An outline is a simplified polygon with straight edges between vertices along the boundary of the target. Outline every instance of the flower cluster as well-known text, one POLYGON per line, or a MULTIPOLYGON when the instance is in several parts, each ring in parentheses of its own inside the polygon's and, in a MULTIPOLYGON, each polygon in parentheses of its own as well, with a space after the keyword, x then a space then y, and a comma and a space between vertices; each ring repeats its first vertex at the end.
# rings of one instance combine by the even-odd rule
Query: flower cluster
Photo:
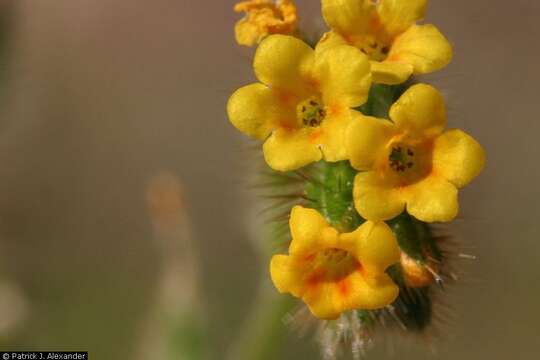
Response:
POLYGON ((461 130, 446 130, 447 114, 444 98, 434 86, 411 81, 411 75, 430 73, 445 67, 452 59, 452 46, 435 26, 422 23, 428 0, 322 0, 322 15, 329 29, 314 47, 291 35, 296 31, 296 7, 291 1, 255 0, 238 4, 236 9, 248 13, 236 26, 237 42, 247 45, 259 44, 252 63, 258 82, 238 89, 229 99, 227 110, 230 121, 241 132, 261 142, 265 161, 275 172, 289 172, 321 165, 334 172, 333 164, 345 164, 353 179, 344 183, 345 196, 328 195, 330 186, 324 184, 330 177, 319 179, 323 184, 307 207, 296 206, 291 210, 289 226, 292 239, 287 255, 276 255, 271 259, 270 273, 277 290, 302 299, 317 318, 335 319, 348 310, 379 310, 395 302, 402 287, 426 287, 433 281, 431 262, 437 249, 436 241, 425 231, 402 237, 404 223, 428 229, 431 222, 451 222, 458 214, 458 189, 466 185, 482 171, 485 161, 484 149, 471 137, 461 130), (385 118, 365 110, 380 88, 390 89, 395 98, 391 98, 385 118), (401 276, 389 274, 396 265, 401 276), (341 209, 338 217, 331 214, 337 208, 341 209))

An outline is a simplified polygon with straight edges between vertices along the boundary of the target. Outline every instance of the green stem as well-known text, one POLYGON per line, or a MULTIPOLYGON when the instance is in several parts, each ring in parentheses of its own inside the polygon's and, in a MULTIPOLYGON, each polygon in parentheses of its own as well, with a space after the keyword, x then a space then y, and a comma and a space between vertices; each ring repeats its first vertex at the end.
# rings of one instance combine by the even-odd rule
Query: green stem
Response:
POLYGON ((256 300, 246 324, 228 357, 229 360, 273 360, 281 358, 281 352, 286 335, 288 330, 283 321, 286 314, 293 310, 296 303, 290 296, 279 294, 265 279, 261 281, 262 285, 256 300))

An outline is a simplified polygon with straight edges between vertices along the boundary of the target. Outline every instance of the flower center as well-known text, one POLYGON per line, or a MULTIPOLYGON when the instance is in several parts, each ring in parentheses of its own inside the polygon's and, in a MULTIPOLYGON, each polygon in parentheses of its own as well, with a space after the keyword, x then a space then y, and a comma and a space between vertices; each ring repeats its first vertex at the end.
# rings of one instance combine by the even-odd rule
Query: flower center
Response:
POLYGON ((360 49, 363 53, 367 55, 370 60, 379 61, 384 61, 387 57, 390 51, 390 47, 374 40, 372 40, 363 44, 360 49))
POLYGON ((401 186, 406 186, 421 180, 430 173, 432 166, 432 157, 431 142, 416 143, 397 141, 391 144, 385 158, 386 165, 390 176, 389 179, 393 179, 398 182, 401 186))
POLYGON ((321 101, 314 97, 309 98, 300 102, 297 107, 297 116, 299 120, 304 126, 315 127, 320 126, 326 116, 326 111, 321 101))
POLYGON ((315 255, 314 264, 315 264, 314 271, 314 275, 317 279, 319 281, 333 282, 338 281, 348 276, 359 267, 359 264, 355 257, 350 253, 344 250, 334 248, 330 248, 320 251, 315 255))
POLYGON ((370 60, 377 61, 383 61, 387 58, 390 51, 390 47, 389 45, 373 36, 366 36, 368 37, 354 38, 349 38, 348 42, 360 49, 363 53, 367 55, 370 60))
POLYGON ((403 172, 407 171, 415 166, 415 149, 401 144, 397 144, 392 146, 390 154, 388 159, 389 161, 390 168, 397 172, 403 172))

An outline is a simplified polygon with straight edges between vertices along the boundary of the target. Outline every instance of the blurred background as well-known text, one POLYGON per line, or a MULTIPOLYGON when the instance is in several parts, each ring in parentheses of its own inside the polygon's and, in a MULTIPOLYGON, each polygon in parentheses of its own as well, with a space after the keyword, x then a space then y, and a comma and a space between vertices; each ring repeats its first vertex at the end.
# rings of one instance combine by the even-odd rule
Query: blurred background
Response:
MULTIPOLYGON (((247 186, 250 156, 243 138, 228 122, 225 111, 226 100, 234 89, 254 80, 250 65, 253 51, 235 45, 233 27, 239 16, 232 11, 234 0, 195 1, 181 0, 1 0, 0 13, 0 350, 56 349, 90 351, 90 359, 318 359, 317 346, 310 336, 302 338, 285 328, 281 319, 265 319, 255 304, 276 295, 263 289, 269 285, 266 258, 261 252, 251 214, 255 198, 247 186), (281 333, 283 337, 260 339, 265 330, 281 333)), ((396 349, 401 359, 536 359, 540 337, 540 301, 539 242, 540 193, 538 87, 540 80, 540 2, 532 0, 431 1, 427 21, 437 24, 455 46, 455 60, 445 71, 424 78, 444 91, 450 105, 450 126, 463 128, 486 147, 489 163, 483 174, 461 193, 461 219, 451 225, 452 232, 478 260, 463 264, 467 273, 461 284, 448 292, 454 320, 443 327, 435 354, 426 350, 426 344, 399 345, 396 349)), ((318 0, 298 0, 303 28, 311 35, 323 31, 318 0)), ((378 347, 370 358, 386 359, 385 350, 378 347)))

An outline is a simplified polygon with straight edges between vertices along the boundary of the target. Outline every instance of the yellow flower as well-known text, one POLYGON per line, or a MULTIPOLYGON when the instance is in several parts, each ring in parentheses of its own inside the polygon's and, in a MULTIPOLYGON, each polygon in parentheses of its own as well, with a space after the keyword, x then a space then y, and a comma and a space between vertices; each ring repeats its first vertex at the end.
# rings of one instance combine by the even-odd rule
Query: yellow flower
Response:
POLYGON ((352 233, 339 234, 316 210, 295 206, 291 212, 290 227, 293 240, 289 248, 289 255, 276 255, 271 259, 270 270, 272 279, 277 289, 282 293, 289 293, 302 299, 316 317, 323 319, 336 319, 344 311, 355 309, 378 309, 392 303, 400 291, 385 272, 389 266, 398 262, 400 258, 400 251, 394 234, 384 222, 366 222, 352 233))
POLYGON ((446 109, 443 97, 437 90, 427 84, 418 84, 409 88, 390 109, 390 117, 393 122, 366 116, 355 122, 347 130, 346 143, 352 166, 358 170, 366 170, 356 175, 353 194, 356 209, 364 218, 372 220, 385 220, 393 218, 398 215, 406 208, 409 213, 418 219, 426 222, 451 221, 458 214, 458 189, 466 185, 481 172, 485 163, 484 149, 471 137, 459 129, 444 132, 447 122, 446 109))
POLYGON ((413 74, 421 74, 430 73, 443 68, 452 60, 452 48, 448 41, 434 25, 419 25, 415 23, 423 18, 427 4, 427 0, 380 0, 377 5, 373 0, 322 0, 322 11, 326 22, 332 30, 321 39, 322 46, 326 47, 346 43, 357 47, 370 57, 374 83, 397 84, 404 82, 413 74))
POLYGON ((292 34, 296 31, 297 17, 297 10, 293 1, 289 0, 278 0, 277 3, 272 0, 252 0, 241 2, 235 5, 234 10, 237 12, 245 12, 246 14, 244 18, 237 22, 235 29, 236 40, 241 45, 252 46, 259 43, 262 39, 271 34, 292 34))
POLYGON ((263 148, 265 159, 269 166, 278 171, 289 171, 323 159, 334 162, 347 159, 347 154, 344 144, 345 131, 350 122, 359 117, 360 113, 351 109, 366 102, 371 82, 371 76, 367 57, 354 47, 343 45, 320 51, 313 49, 297 38, 281 35, 271 35, 261 43, 255 55, 254 64, 255 74, 260 82, 238 89, 229 100, 227 109, 229 118, 233 125, 242 132, 254 138, 265 141, 263 148))

